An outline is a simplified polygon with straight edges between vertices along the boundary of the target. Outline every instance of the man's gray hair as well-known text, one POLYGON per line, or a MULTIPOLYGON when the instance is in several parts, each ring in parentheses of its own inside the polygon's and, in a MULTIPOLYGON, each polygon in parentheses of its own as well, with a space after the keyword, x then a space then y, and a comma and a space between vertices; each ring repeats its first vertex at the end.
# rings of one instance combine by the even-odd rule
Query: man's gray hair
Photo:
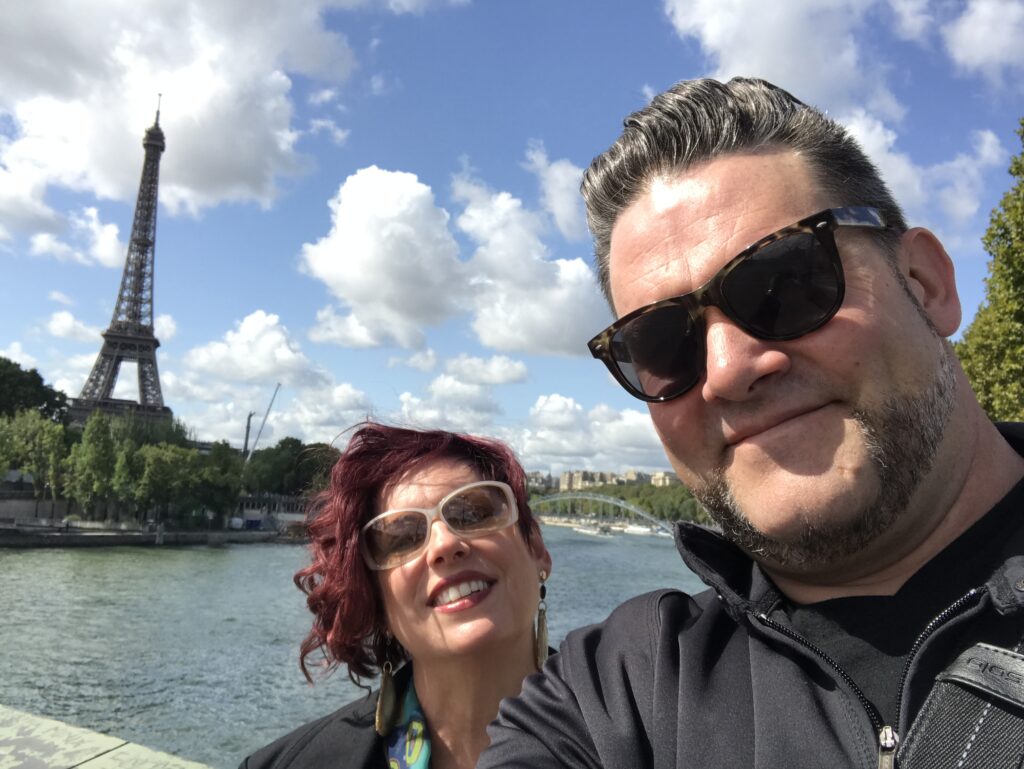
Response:
MULTIPOLYGON (((594 159, 584 175, 581 190, 586 203, 588 223, 594 242, 600 284, 611 303, 609 260, 611 233, 619 214, 645 192, 654 178, 676 175, 697 164, 728 154, 778 149, 795 151, 804 157, 830 206, 863 205, 878 208, 896 234, 906 230, 905 217, 872 162, 846 129, 817 109, 804 104, 786 91, 761 79, 735 78, 726 83, 710 79, 682 81, 624 120, 624 131, 609 149, 594 159)), ((886 233, 888 250, 894 253, 895 241, 891 233, 886 233)))

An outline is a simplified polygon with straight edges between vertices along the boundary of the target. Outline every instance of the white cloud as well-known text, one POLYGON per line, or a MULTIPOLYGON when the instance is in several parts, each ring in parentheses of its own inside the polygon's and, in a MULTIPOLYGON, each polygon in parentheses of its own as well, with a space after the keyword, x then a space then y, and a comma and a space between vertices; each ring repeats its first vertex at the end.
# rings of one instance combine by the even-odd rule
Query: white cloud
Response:
POLYGON ((1016 69, 1018 76, 1024 68, 1024 4, 1017 0, 968 0, 966 7, 960 16, 942 28, 942 34, 948 53, 957 65, 968 72, 978 72, 996 82, 1016 69))
POLYGON ((487 359, 462 354, 446 363, 445 369, 448 374, 463 382, 481 385, 498 385, 525 381, 527 376, 527 367, 523 362, 513 360, 505 356, 493 356, 487 359))
POLYGON ((370 77, 369 84, 371 94, 375 96, 382 96, 388 93, 392 88, 387 79, 383 74, 378 73, 370 77))
POLYGON ((437 357, 433 349, 429 348, 415 353, 406 358, 391 357, 388 362, 389 367, 399 366, 399 365, 425 372, 431 371, 436 365, 437 361, 437 357))
POLYGON ((421 14, 433 8, 448 6, 465 6, 470 4, 473 0, 383 0, 389 10, 397 14, 409 13, 416 14, 421 14))
POLYGON ((308 98, 308 104, 315 106, 320 106, 335 100, 337 96, 337 92, 336 89, 330 88, 324 88, 313 92, 308 98))
POLYGON ((560 233, 568 240, 584 240, 588 234, 582 198, 579 190, 584 170, 565 159, 549 162, 543 142, 535 141, 530 144, 527 150, 525 167, 537 176, 541 186, 541 198, 544 208, 552 217, 560 233))
POLYGON ((56 337, 91 343, 97 343, 101 340, 100 329, 89 326, 79 320, 69 311, 59 311, 52 314, 48 322, 47 329, 50 334, 56 337))
POLYGON ((943 212, 955 227, 961 227, 969 223, 978 211, 985 181, 982 174, 988 169, 1003 166, 1009 156, 996 135, 990 131, 975 131, 972 137, 974 146, 971 154, 960 153, 953 159, 937 165, 930 169, 929 174, 937 191, 938 201, 943 212))
POLYGON ((492 429, 494 418, 501 410, 481 385, 459 385, 448 378, 432 383, 428 398, 420 398, 408 392, 399 395, 400 409, 396 416, 398 421, 421 429, 443 429, 460 432, 484 433, 492 429))
POLYGON ((354 3, 311 0, 261 2, 255 13, 250 3, 234 0, 212 3, 155 0, 142 6, 97 1, 57 0, 45 4, 15 3, 5 10, 0 37, 0 112, 11 119, 14 134, 0 145, 0 214, 7 225, 26 232, 52 227, 61 217, 46 204, 46 190, 54 185, 91 193, 101 198, 133 199, 142 159, 141 137, 153 116, 157 89, 164 93, 162 121, 169 145, 161 169, 161 200, 172 209, 194 211, 227 200, 255 200, 267 205, 276 196, 276 178, 299 170, 301 162, 294 149, 290 75, 301 75, 330 86, 347 80, 355 59, 345 39, 324 25, 324 10, 354 3))
POLYGON ((289 403, 276 405, 273 414, 275 432, 281 435, 291 435, 302 436, 304 440, 330 442, 351 425, 367 418, 372 413, 372 405, 366 394, 347 383, 329 383, 319 387, 304 388, 289 403))
POLYGON ((435 205, 433 192, 412 174, 387 171, 371 166, 348 177, 329 204, 332 214, 331 230, 324 238, 302 247, 302 268, 322 281, 351 312, 342 318, 330 307, 318 312, 317 327, 309 333, 313 341, 331 341, 350 346, 393 344, 416 349, 424 343, 422 327, 440 323, 458 311, 465 279, 463 267, 458 260, 458 247, 448 229, 448 213, 435 205))
POLYGON ((953 159, 928 166, 916 165, 907 154, 896 150, 897 134, 866 112, 860 110, 841 119, 879 167, 896 198, 907 211, 912 222, 934 220, 954 229, 968 226, 978 210, 985 187, 985 173, 991 169, 1001 167, 1006 161, 1008 153, 994 133, 986 130, 972 133, 972 152, 957 154, 953 159), (936 205, 940 209, 934 214, 930 208, 936 205))
POLYGON ((30 236, 30 253, 35 256, 51 256, 62 262, 75 262, 87 265, 98 264, 109 267, 120 267, 124 264, 126 247, 118 238, 119 228, 114 224, 105 224, 100 221, 98 211, 95 207, 85 207, 79 211, 69 213, 67 219, 55 222, 58 232, 38 232, 30 236))
POLYGON ((187 368, 195 372, 206 373, 228 381, 268 383, 278 381, 286 384, 311 386, 324 383, 324 374, 315 368, 290 336, 286 327, 280 324, 278 316, 258 310, 245 317, 235 328, 225 334, 223 341, 215 341, 189 351, 184 359, 187 368))
POLYGON ((154 320, 154 333, 158 340, 165 342, 169 341, 176 335, 177 327, 176 322, 172 316, 168 314, 160 314, 154 320))
POLYGON ((500 351, 566 355, 582 355, 593 331, 607 322, 608 310, 598 290, 592 270, 583 260, 547 260, 547 250, 540 237, 544 222, 537 214, 526 209, 520 200, 505 192, 493 192, 466 172, 454 177, 453 195, 466 206, 457 219, 457 226, 478 244, 469 266, 473 281, 468 298, 473 304, 473 328, 482 343, 500 351))
POLYGON ((885 125, 881 120, 862 109, 855 109, 849 114, 837 117, 849 130, 880 169, 882 176, 890 187, 898 202, 909 211, 919 216, 923 214, 928 197, 922 171, 907 154, 896 150, 898 136, 895 131, 885 125))
POLYGON ((755 0, 735 0, 727 4, 714 0, 665 0, 665 10, 681 38, 696 38, 714 66, 713 76, 722 79, 753 74, 779 84, 809 103, 847 110, 859 104, 867 104, 873 111, 889 119, 901 117, 903 111, 884 82, 884 67, 863 54, 855 33, 863 27, 865 14, 872 5, 858 0, 788 0, 785 13, 780 13, 776 5, 755 0))
POLYGON ((81 391, 86 379, 96 360, 97 356, 94 352, 69 356, 60 358, 57 366, 48 368, 48 378, 52 378, 54 387, 72 397, 77 397, 81 391))
POLYGON ((935 21, 929 9, 929 0, 888 0, 890 7, 894 14, 896 21, 895 29, 898 35, 906 40, 922 42, 926 39, 927 33, 935 21))
POLYGON ((657 92, 652 86, 648 84, 644 84, 641 88, 641 92, 643 96, 645 104, 650 103, 657 94, 657 92))
POLYGON ((343 145, 350 134, 350 130, 339 128, 333 120, 321 118, 319 119, 314 119, 310 121, 310 133, 315 136, 321 133, 326 133, 337 146, 343 145))
POLYGON ((126 245, 119 240, 119 227, 114 224, 105 224, 100 221, 98 211, 95 207, 86 207, 78 214, 73 214, 70 219, 72 225, 86 241, 88 254, 95 262, 108 267, 120 267, 124 265, 126 254, 126 245))
POLYGON ((50 300, 66 306, 73 306, 75 301, 62 292, 57 290, 53 290, 49 292, 48 297, 50 300))
POLYGON ((664 469, 668 464, 648 413, 631 409, 619 411, 604 405, 597 406, 588 412, 572 398, 557 394, 541 395, 530 410, 527 428, 518 442, 524 463, 531 467, 551 467, 552 471, 577 468, 603 469, 631 467, 649 469, 664 469))
POLYGON ((261 397, 269 399, 271 391, 264 393, 266 388, 232 381, 226 381, 199 371, 179 370, 162 366, 160 372, 161 386, 165 402, 172 405, 190 402, 200 402, 220 404, 251 401, 256 403, 261 397))
POLYGON ((79 251, 59 239, 53 233, 35 233, 30 238, 30 254, 34 256, 51 256, 62 262, 72 261, 88 265, 88 259, 79 251))
POLYGON ((481 295, 473 327, 482 343, 499 350, 543 354, 581 356, 587 353, 586 343, 595 332, 610 322, 609 311, 597 288, 593 271, 582 259, 553 261, 548 281, 539 283, 531 289, 524 288, 512 289, 499 285, 493 285, 481 295))
POLYGON ((37 360, 23 349, 21 343, 17 341, 13 341, 8 347, 0 349, 0 357, 4 357, 17 363, 24 369, 31 369, 37 367, 37 360))

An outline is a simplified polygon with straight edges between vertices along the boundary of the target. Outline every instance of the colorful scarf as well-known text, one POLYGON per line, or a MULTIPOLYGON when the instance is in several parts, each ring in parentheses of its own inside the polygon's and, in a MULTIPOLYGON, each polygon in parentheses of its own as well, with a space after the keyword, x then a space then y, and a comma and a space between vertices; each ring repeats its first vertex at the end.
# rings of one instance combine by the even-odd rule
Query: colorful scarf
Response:
POLYGON ((411 679, 403 702, 401 717, 386 739, 387 745, 388 769, 428 769, 430 761, 431 748, 424 715, 417 697, 414 684, 411 679))

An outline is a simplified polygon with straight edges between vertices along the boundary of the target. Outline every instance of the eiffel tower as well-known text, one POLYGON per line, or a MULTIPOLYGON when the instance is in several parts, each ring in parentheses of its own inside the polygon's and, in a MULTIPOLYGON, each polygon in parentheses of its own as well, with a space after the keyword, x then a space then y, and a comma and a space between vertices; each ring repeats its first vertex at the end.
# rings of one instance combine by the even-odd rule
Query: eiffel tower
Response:
POLYGON ((98 409, 108 414, 155 420, 172 419, 172 411, 164 405, 159 381, 156 353, 159 342, 154 335, 153 310, 154 259, 160 158, 165 149, 164 134, 159 125, 159 105, 154 123, 145 133, 143 144, 145 155, 129 246, 119 291, 110 326, 102 335, 104 342, 79 398, 73 400, 69 411, 73 423, 83 424, 92 412, 98 409), (139 401, 113 398, 113 393, 121 365, 124 361, 137 362, 139 401))

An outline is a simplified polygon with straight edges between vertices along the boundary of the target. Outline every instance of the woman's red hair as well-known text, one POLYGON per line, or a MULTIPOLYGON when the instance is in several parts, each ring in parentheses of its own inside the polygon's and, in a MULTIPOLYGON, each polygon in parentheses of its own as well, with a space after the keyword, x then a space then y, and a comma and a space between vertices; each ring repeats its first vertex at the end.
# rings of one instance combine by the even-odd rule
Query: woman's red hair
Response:
POLYGON ((307 662, 309 655, 320 649, 324 659, 322 664, 328 672, 346 663, 352 681, 375 676, 390 655, 385 614, 376 581, 360 552, 359 539, 362 526, 377 513, 377 505, 382 496, 407 473, 421 465, 441 458, 462 462, 475 469, 485 480, 503 481, 513 489, 519 511, 518 526, 527 544, 540 532, 527 502, 526 478, 524 470, 509 447, 496 440, 438 430, 421 431, 368 422, 358 425, 347 447, 331 470, 329 487, 314 499, 309 512, 308 530, 312 563, 295 574, 294 582, 307 596, 307 605, 314 616, 312 627, 300 648, 300 665, 307 680, 312 680, 307 662))

